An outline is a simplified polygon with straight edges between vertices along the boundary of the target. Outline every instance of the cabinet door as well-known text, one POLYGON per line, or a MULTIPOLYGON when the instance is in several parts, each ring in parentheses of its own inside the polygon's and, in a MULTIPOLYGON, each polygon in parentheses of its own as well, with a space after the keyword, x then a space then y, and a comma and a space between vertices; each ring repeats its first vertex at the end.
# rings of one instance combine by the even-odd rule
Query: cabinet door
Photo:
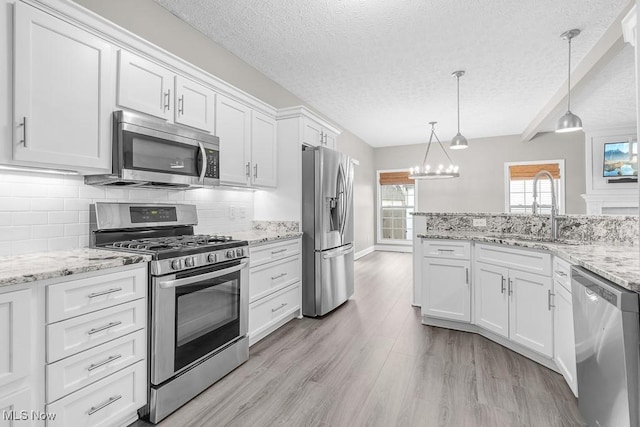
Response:
POLYGON ((510 340, 549 357, 553 356, 553 329, 552 314, 550 304, 551 278, 534 274, 510 270, 510 276, 512 295, 511 295, 509 315, 510 319, 510 340))
POLYGON ((576 358, 572 307, 572 295, 559 283, 555 281, 554 286, 555 296, 553 300, 555 305, 554 312, 554 360, 558 368, 573 392, 577 396, 576 358))
POLYGON ((507 282, 509 274, 508 269, 478 262, 475 265, 474 285, 475 299, 475 323, 478 325, 504 337, 508 337, 509 329, 509 299, 507 282))
POLYGON ((30 351, 30 290, 21 290, 0 294, 0 388, 12 382, 25 377, 29 374, 30 351))
POLYGON ((171 92, 173 87, 174 74, 165 68, 153 62, 126 51, 120 49, 118 60, 118 78, 117 105, 167 120, 171 120, 174 106, 171 92))
POLYGON ((471 322, 470 309, 470 275, 469 268, 471 264, 467 261, 427 258, 423 258, 423 277, 424 285, 423 292, 422 311, 423 315, 465 322, 471 322))
POLYGON ((4 397, 0 398, 0 421, 0 426, 4 427, 25 426, 33 425, 34 423, 29 419, 29 415, 36 409, 31 399, 31 389, 27 388, 16 392, 4 397), (26 419, 22 418, 26 416, 26 419))
POLYGON ((302 134, 303 138, 303 143, 309 145, 313 146, 317 146, 322 145, 323 135, 323 130, 321 125, 304 117, 303 122, 303 130, 302 134))
POLYGON ((65 169, 106 172, 111 170, 111 149, 110 126, 113 103, 112 72, 113 61, 112 46, 105 41, 81 29, 21 2, 15 2, 15 6, 14 141, 13 156, 15 160, 51 165, 65 169))
POLYGON ((251 153, 252 162, 251 181, 253 185, 267 187, 276 187, 277 175, 277 163, 276 121, 272 118, 254 111, 252 112, 251 153))
POLYGON ((175 109, 175 122, 213 133, 215 132, 215 91, 181 76, 176 76, 175 81, 176 106, 175 109))
POLYGON ((323 142, 326 147, 332 149, 336 150, 336 142, 337 138, 335 134, 332 132, 325 129, 324 128, 323 142))
POLYGON ((218 94, 216 98, 216 133, 220 140, 220 179, 223 184, 248 185, 250 181, 251 166, 250 161, 251 115, 251 110, 245 105, 218 94))

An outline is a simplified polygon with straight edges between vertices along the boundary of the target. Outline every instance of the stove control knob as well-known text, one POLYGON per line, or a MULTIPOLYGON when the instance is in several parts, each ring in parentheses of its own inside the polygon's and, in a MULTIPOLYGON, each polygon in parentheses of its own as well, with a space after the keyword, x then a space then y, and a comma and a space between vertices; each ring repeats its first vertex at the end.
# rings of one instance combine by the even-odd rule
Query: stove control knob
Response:
POLYGON ((210 263, 214 263, 218 262, 218 255, 214 253, 212 253, 208 255, 208 260, 210 263))
POLYGON ((240 257, 244 256, 244 252, 243 248, 240 248, 236 249, 236 256, 238 257, 240 257))
POLYGON ((180 259, 177 259, 171 262, 171 268, 175 270, 178 270, 182 268, 182 263, 180 259))
POLYGON ((186 267, 193 267, 195 264, 195 258, 193 257, 188 257, 185 259, 185 263, 186 267))
POLYGON ((228 250, 226 253, 226 258, 234 258, 235 256, 235 251, 233 250, 228 250))

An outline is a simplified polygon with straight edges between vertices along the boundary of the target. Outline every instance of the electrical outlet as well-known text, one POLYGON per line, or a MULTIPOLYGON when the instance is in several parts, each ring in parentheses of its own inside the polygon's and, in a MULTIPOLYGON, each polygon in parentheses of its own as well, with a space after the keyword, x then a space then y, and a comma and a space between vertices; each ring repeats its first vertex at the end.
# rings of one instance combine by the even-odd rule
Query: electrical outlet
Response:
POLYGON ((230 206, 229 209, 229 218, 231 219, 235 219, 236 215, 236 207, 234 206, 230 206))
POLYGON ((486 227, 486 218, 477 218, 473 219, 473 226, 476 227, 486 227))
POLYGON ((244 219, 246 217, 245 208, 243 207, 238 207, 237 209, 237 213, 239 218, 244 219))

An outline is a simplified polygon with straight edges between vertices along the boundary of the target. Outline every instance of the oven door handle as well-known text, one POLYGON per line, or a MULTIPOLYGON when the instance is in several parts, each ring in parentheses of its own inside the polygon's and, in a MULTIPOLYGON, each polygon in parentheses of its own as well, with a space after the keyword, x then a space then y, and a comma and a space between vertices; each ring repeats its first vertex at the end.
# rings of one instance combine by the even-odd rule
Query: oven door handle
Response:
POLYGON ((163 289, 170 288, 178 287, 191 284, 210 279, 215 278, 236 272, 242 269, 249 263, 248 259, 241 260, 239 265, 224 269, 204 274, 181 279, 170 280, 162 281, 158 281, 159 287, 163 289))

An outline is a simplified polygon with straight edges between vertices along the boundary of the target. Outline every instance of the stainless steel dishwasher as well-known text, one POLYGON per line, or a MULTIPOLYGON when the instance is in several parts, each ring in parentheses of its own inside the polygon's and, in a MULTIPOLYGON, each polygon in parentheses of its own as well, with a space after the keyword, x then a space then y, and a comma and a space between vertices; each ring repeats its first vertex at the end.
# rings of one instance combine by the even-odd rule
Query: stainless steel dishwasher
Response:
POLYGON ((579 410, 590 427, 638 427, 640 422, 639 361, 639 335, 638 294, 624 289, 580 267, 572 267, 571 275, 576 354, 579 410))

